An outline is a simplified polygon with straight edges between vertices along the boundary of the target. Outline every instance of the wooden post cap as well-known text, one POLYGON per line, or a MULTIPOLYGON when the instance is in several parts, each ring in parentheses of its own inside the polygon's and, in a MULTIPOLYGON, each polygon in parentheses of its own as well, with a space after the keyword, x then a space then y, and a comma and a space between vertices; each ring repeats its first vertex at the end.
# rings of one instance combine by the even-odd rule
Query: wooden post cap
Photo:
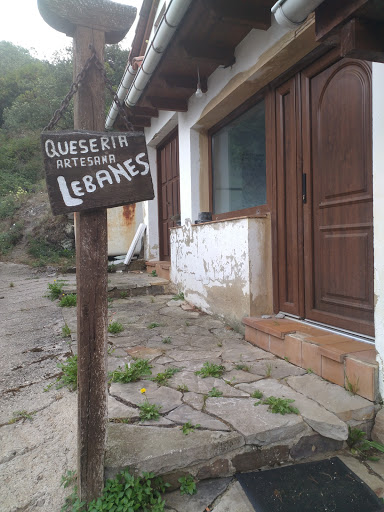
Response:
POLYGON ((132 25, 136 16, 136 7, 120 4, 110 0, 37 0, 39 10, 42 17, 51 27, 72 37, 74 36, 75 30, 78 25, 100 30, 105 33, 105 42, 108 44, 115 44, 121 41, 125 36, 132 25))

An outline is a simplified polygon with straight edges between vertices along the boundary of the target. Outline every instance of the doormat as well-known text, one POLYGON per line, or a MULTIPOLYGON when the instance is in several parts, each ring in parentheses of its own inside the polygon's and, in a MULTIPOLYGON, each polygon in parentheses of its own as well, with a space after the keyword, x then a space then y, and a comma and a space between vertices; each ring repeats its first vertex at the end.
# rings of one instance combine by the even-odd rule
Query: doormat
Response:
POLYGON ((382 502, 370 488, 337 457, 326 460, 289 466, 270 470, 238 474, 236 476, 256 512, 380 512, 384 511, 384 506, 382 502))

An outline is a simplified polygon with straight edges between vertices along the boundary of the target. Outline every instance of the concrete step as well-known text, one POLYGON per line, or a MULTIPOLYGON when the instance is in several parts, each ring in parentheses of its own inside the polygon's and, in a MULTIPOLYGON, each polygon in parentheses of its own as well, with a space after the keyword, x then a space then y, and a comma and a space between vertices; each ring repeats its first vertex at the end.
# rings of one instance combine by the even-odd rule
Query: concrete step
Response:
MULTIPOLYGON (((157 276, 156 277, 149 275, 145 272, 141 271, 120 272, 118 271, 108 274, 108 297, 115 298, 125 298, 146 295, 154 296, 169 293, 170 284, 168 280, 157 276)), ((63 279, 64 283, 63 290, 66 293, 76 293, 76 275, 66 275, 63 279)))
POLYGON ((148 260, 146 263, 147 273, 149 273, 156 272, 157 276, 164 279, 170 280, 170 271, 171 265, 169 261, 148 260))
POLYGON ((305 323, 285 318, 270 318, 248 317, 243 319, 245 326, 245 339, 255 345, 291 362, 300 367, 305 368, 331 382, 343 387, 371 401, 376 401, 379 395, 378 374, 378 364, 376 360, 376 351, 373 345, 356 340, 347 336, 331 333, 327 330, 321 329, 305 323))

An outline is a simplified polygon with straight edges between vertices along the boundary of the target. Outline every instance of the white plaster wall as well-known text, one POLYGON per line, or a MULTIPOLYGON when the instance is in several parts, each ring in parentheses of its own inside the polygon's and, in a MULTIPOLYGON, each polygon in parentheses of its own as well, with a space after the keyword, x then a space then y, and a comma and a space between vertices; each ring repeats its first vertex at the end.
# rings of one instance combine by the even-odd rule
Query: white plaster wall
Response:
POLYGON ((381 396, 384 397, 384 296, 384 93, 384 64, 378 63, 373 63, 372 67, 373 77, 373 105, 373 205, 374 227, 374 279, 375 301, 375 335, 376 349, 378 353, 380 389, 381 396))
POLYGON ((144 237, 144 256, 146 260, 159 259, 159 243, 158 220, 157 180, 156 149, 150 146, 147 146, 148 156, 155 195, 154 199, 150 201, 146 201, 142 203, 143 217, 143 221, 146 226, 146 229, 144 237))
POLYGON ((270 251, 270 223, 268 218, 244 219, 192 225, 188 222, 180 228, 171 229, 171 280, 179 291, 183 291, 187 300, 208 313, 218 315, 235 327, 241 328, 241 319, 245 316, 272 312, 272 282, 268 268, 271 262, 265 256, 265 251, 270 251), (261 311, 255 311, 255 303, 261 304, 261 311), (255 301, 259 296, 263 298, 261 302, 255 301))

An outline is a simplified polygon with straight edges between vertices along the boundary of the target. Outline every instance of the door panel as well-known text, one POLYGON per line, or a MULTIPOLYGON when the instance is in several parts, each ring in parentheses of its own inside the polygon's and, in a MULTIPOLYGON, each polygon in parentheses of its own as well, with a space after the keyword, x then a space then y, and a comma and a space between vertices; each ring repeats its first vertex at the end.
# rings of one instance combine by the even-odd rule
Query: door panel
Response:
POLYGON ((367 63, 346 59, 336 61, 330 53, 275 90, 276 105, 277 227, 278 287, 279 310, 323 323, 373 336, 373 238, 372 173, 371 68, 367 63), (306 203, 302 199, 302 172, 306 175, 306 203))
POLYGON ((298 316, 302 314, 303 292, 300 286, 300 266, 302 246, 301 234, 302 214, 301 204, 298 200, 297 191, 299 187, 298 174, 298 157, 299 130, 297 101, 299 84, 297 78, 293 78, 276 90, 276 133, 277 149, 276 153, 277 175, 277 209, 278 241, 279 297, 280 309, 288 313, 298 316))
POLYGON ((307 93, 304 97, 303 117, 310 130, 303 131, 304 145, 304 166, 310 177, 310 201, 304 206, 305 226, 304 246, 305 260, 305 313, 307 318, 373 336, 373 228, 372 195, 371 124, 371 98, 370 67, 364 63, 350 60, 341 60, 319 73, 316 65, 303 72, 304 89, 307 93))
POLYGON ((164 144, 158 148, 157 157, 158 165, 159 225, 160 259, 170 261, 170 235, 169 228, 175 226, 175 222, 170 218, 181 213, 180 212, 179 166, 178 147, 178 134, 176 133, 164 144))

